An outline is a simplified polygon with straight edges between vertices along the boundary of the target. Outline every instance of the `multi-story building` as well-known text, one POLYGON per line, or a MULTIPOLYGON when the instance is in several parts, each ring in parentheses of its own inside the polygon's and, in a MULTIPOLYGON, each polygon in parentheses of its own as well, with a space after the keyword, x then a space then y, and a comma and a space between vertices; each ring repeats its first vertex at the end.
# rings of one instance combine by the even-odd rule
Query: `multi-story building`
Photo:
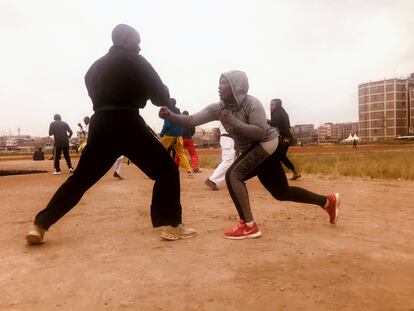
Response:
POLYGON ((349 122, 347 123, 326 123, 318 127, 317 131, 320 142, 322 140, 331 141, 335 142, 340 141, 346 138, 351 134, 358 134, 358 122, 349 122))
POLYGON ((300 124, 292 127, 291 130, 295 144, 298 143, 304 144, 309 143, 313 143, 318 142, 318 135, 316 131, 315 132, 314 124, 300 124))
POLYGON ((334 127, 333 123, 325 123, 317 128, 318 137, 321 139, 328 139, 332 138, 334 129, 334 127))
POLYGON ((367 141, 372 141, 392 139, 398 136, 412 135, 414 132, 414 74, 407 78, 400 78, 388 79, 361 84, 358 88, 359 102, 359 135, 362 140, 367 141))

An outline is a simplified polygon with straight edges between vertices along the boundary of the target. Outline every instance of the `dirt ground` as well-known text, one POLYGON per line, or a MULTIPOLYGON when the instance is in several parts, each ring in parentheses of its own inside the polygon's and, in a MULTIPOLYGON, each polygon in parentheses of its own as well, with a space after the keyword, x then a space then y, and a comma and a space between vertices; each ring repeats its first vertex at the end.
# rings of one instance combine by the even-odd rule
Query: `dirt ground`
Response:
POLYGON ((153 182, 132 165, 123 167, 124 180, 113 179, 110 172, 87 192, 78 205, 46 233, 47 243, 38 247, 28 246, 23 239, 29 229, 35 214, 44 207, 55 191, 69 175, 66 167, 61 176, 52 176, 52 161, 9 160, 0 162, 0 169, 47 169, 49 173, 0 177, 0 310, 166 310, 171 311, 212 310, 383 310, 414 311, 414 209, 413 196, 414 182, 369 180, 345 178, 321 178, 306 176, 292 184, 323 194, 340 191, 342 198, 339 222, 335 226, 329 225, 327 215, 317 207, 274 200, 254 178, 248 182, 253 213, 264 235, 259 239, 236 241, 225 240, 221 235, 236 223, 236 213, 225 186, 215 192, 206 188, 204 181, 212 171, 205 170, 190 180, 181 174, 183 215, 185 222, 198 230, 198 236, 194 239, 171 242, 161 241, 158 230, 152 229, 149 210, 153 182))

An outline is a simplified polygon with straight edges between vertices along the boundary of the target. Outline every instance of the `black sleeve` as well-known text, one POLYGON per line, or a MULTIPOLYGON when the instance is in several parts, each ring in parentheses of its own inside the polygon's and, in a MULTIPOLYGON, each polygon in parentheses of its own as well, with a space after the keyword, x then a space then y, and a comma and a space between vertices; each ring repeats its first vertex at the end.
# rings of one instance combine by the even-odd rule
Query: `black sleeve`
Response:
POLYGON ((278 127, 281 135, 288 138, 291 137, 290 126, 289 118, 288 114, 284 111, 281 111, 279 121, 278 127))
POLYGON ((53 123, 51 123, 49 129, 49 136, 55 135, 54 134, 54 130, 53 123))
POLYGON ((155 106, 169 106, 169 102, 170 96, 168 88, 164 84, 158 74, 147 60, 143 56, 138 55, 140 64, 143 68, 144 76, 144 80, 142 77, 138 77, 139 80, 143 79, 145 85, 147 90, 148 90, 149 98, 155 106))

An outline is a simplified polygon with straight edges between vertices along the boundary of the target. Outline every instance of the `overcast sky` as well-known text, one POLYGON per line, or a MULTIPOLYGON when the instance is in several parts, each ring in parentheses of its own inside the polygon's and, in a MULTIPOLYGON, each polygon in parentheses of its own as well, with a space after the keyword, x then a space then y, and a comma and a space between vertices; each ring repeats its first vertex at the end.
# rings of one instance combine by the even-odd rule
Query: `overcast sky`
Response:
MULTIPOLYGON (((58 112, 74 131, 84 116, 93 114, 92 106, 84 85, 84 75, 93 61, 105 54, 111 45, 110 32, 117 23, 126 23, 136 28, 141 34, 141 53, 154 67, 170 90, 171 96, 176 98, 178 107, 193 113, 218 100, 218 83, 221 72, 237 69, 247 72, 250 85, 249 94, 259 98, 269 115, 269 101, 276 97, 281 98, 293 124, 313 123, 317 126, 324 122, 349 122, 358 120, 357 88, 359 83, 386 78, 405 77, 414 71, 414 0, 285 0, 257 0, 253 1, 233 0, 159 0, 103 1, 73 0, 69 1, 47 0, 0 0, 0 36, 2 43, 0 62, 0 135, 18 132, 38 136, 47 136, 49 124, 58 112)), ((149 125, 158 132, 163 125, 157 115, 158 109, 149 102, 141 113, 149 125)), ((214 123, 203 127, 213 127, 214 123)))

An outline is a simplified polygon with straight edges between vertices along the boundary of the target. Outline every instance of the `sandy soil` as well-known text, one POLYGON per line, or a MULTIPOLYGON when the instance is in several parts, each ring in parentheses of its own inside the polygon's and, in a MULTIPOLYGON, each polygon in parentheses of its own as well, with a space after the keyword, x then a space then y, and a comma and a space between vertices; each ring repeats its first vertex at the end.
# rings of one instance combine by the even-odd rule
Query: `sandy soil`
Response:
POLYGON ((413 182, 368 180, 344 178, 321 178, 306 176, 292 183, 323 194, 338 191, 342 196, 341 214, 337 226, 330 225, 326 214, 316 207, 274 200, 255 179, 248 182, 254 215, 263 233, 259 240, 229 241, 221 237, 222 232, 232 227, 236 221, 236 214, 226 188, 214 193, 203 184, 210 172, 205 170, 193 179, 181 178, 184 221, 198 230, 198 236, 194 239, 171 242, 161 241, 157 230, 151 228, 149 209, 152 182, 133 166, 123 165, 124 180, 114 180, 109 173, 87 192, 78 205, 48 232, 46 245, 38 247, 28 246, 23 240, 36 212, 43 208, 54 192, 69 175, 66 169, 60 177, 51 175, 52 161, 9 160, 0 162, 0 169, 47 169, 50 173, 0 177, 0 211, 1 215, 0 238, 0 310, 221 310, 414 310, 414 224, 413 182))

